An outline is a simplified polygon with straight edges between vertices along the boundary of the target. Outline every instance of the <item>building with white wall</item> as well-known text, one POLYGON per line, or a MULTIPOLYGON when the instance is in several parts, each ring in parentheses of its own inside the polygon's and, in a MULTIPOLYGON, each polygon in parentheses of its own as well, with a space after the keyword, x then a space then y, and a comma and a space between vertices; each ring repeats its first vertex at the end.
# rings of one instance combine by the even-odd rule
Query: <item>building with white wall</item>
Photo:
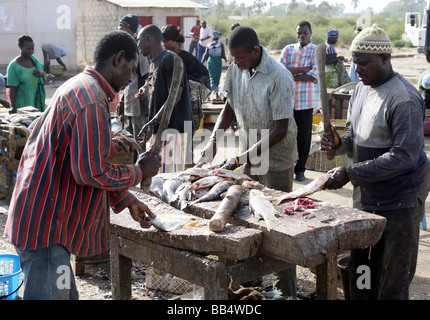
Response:
POLYGON ((197 20, 196 9, 207 9, 207 7, 188 0, 92 0, 78 0, 78 14, 79 20, 77 32, 78 62, 81 65, 91 60, 96 43, 101 36, 108 31, 117 29, 118 21, 126 14, 131 13, 139 16, 140 20, 142 26, 153 24, 162 27, 168 24, 172 24, 180 26, 186 39, 183 47, 188 50, 190 39, 190 30, 197 20))
MULTIPOLYGON (((188 49, 190 38, 190 30, 197 18, 196 9, 207 9, 207 7, 188 0, 52 0, 0 0, 0 65, 5 66, 20 53, 17 44, 17 40, 20 35, 27 34, 31 36, 35 43, 35 56, 43 63, 43 57, 41 47, 42 43, 53 43, 67 51, 68 55, 62 59, 70 70, 77 70, 90 63, 93 58, 93 52, 97 42, 103 34, 117 29, 119 19, 126 14, 131 13, 138 15, 142 25, 153 24, 162 27, 168 24, 178 25, 183 31, 186 41, 183 48, 188 49)), ((57 64, 54 60, 51 64, 57 64)))

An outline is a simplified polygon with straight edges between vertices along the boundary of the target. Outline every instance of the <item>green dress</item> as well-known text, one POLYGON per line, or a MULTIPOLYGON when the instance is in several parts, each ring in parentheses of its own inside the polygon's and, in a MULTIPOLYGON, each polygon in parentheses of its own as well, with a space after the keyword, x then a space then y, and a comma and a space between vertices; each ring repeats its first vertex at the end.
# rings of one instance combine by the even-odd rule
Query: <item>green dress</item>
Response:
POLYGON ((17 109, 28 106, 32 106, 44 112, 45 107, 45 96, 46 96, 43 78, 36 77, 33 73, 35 69, 43 71, 43 64, 33 56, 31 58, 36 66, 31 68, 26 68, 17 63, 15 58, 8 66, 7 71, 7 85, 10 86, 17 87, 16 100, 15 105, 17 109))
POLYGON ((209 72, 210 78, 211 89, 214 91, 218 91, 218 84, 219 86, 222 70, 222 43, 216 42, 217 43, 212 43, 208 45, 209 57, 207 63, 207 68, 209 72))

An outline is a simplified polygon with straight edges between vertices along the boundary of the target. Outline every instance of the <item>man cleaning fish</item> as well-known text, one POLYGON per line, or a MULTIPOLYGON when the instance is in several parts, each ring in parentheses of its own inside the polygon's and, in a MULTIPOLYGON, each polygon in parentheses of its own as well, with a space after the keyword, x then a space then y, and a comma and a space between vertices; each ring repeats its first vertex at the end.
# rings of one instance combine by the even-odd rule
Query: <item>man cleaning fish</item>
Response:
MULTIPOLYGON (((424 213, 424 203, 430 189, 430 162, 424 150, 423 122, 425 117, 425 104, 416 89, 391 67, 391 42, 386 33, 375 25, 361 31, 351 45, 352 57, 360 80, 349 102, 346 134, 341 135, 333 128, 321 135, 321 151, 338 155, 353 154, 353 164, 332 169, 312 181, 293 190, 294 168, 298 158, 297 127, 294 118, 294 79, 290 71, 272 57, 260 43, 255 30, 245 26, 235 27, 228 40, 229 51, 233 59, 226 73, 223 89, 225 105, 194 167, 185 166, 190 153, 187 124, 192 118, 187 75, 182 60, 162 46, 160 28, 151 24, 139 31, 138 42, 123 31, 108 32, 98 43, 93 66, 69 81, 78 88, 79 104, 70 97, 75 93, 64 85, 40 120, 35 123, 21 160, 4 235, 17 247, 24 275, 24 299, 77 299, 79 295, 74 280, 69 291, 51 290, 57 279, 50 275, 49 268, 62 264, 69 265, 70 255, 85 256, 99 254, 108 248, 109 204, 117 214, 127 207, 136 224, 158 235, 174 235, 174 231, 197 226, 191 214, 207 220, 205 233, 229 238, 231 225, 257 229, 264 244, 256 252, 283 263, 273 271, 277 277, 276 289, 290 299, 298 299, 296 264, 308 267, 326 267, 327 260, 345 249, 350 250, 349 279, 349 296, 353 299, 409 299, 409 285, 415 274, 418 252, 419 225, 424 213), (109 122, 108 104, 118 92, 126 87, 135 69, 139 51, 151 57, 154 69, 136 96, 147 95, 151 102, 151 118, 138 135, 143 141, 151 143, 134 165, 110 164, 118 147, 109 122), (354 186, 354 208, 343 208, 337 212, 328 204, 307 198, 319 191, 340 189, 349 182, 354 186), (222 147, 223 135, 236 120, 240 142, 238 152, 216 164, 213 160, 222 147), (148 190, 139 190, 173 211, 159 212, 148 203, 143 203, 133 193, 141 181, 149 181, 148 190), (357 286, 358 266, 367 265, 371 271, 371 287, 365 290, 357 286), (364 240, 345 233, 349 223, 358 229, 364 240), (66 110, 73 123, 58 121, 66 110), (360 225, 363 220, 351 213, 360 213, 368 219, 360 225), (175 140, 173 149, 167 148, 169 138, 175 140), (33 275, 44 271, 46 280, 33 275), (38 186, 34 192, 27 187, 33 184, 38 186), (71 190, 72 194, 66 199, 60 198, 71 190), (44 201, 56 196, 58 201, 44 201)), ((256 283, 269 272, 264 267, 259 273, 243 269, 256 283)), ((139 147, 135 140, 127 137, 119 140, 128 150, 139 147)), ((234 234, 231 246, 241 238, 234 234)), ((261 263, 262 258, 245 264, 261 263)))
MULTIPOLYGON (((423 122, 425 115, 425 107, 420 96, 413 87, 398 74, 393 71, 390 63, 391 43, 385 32, 376 26, 364 29, 356 38, 351 48, 356 70, 362 80, 351 100, 348 115, 349 131, 341 138, 333 128, 334 145, 328 141, 328 134, 322 135, 321 150, 335 149, 337 154, 350 151, 354 157, 354 165, 334 169, 304 187, 293 192, 287 188, 287 193, 272 199, 272 204, 257 190, 251 190, 249 200, 250 210, 266 221, 267 228, 271 230, 276 224, 278 212, 273 205, 277 206, 286 201, 308 196, 322 189, 338 189, 350 181, 354 184, 354 207, 386 217, 388 221, 387 228, 381 240, 371 249, 355 249, 351 251, 350 275, 351 295, 353 299, 407 299, 409 286, 415 272, 418 244, 419 223, 422 219, 424 210, 423 204, 428 192, 428 176, 430 164, 424 151, 423 122), (372 285, 370 290, 358 290, 355 283, 358 276, 355 272, 358 265, 370 264, 372 272, 372 285), (399 266, 398 259, 406 260, 408 267, 402 271, 395 268, 376 268, 381 260, 386 265, 399 266), (362 117, 382 120, 378 126, 372 121, 363 122, 362 117), (397 91, 405 95, 397 94, 395 100, 387 100, 391 93, 397 91), (372 99, 375 94, 381 95, 387 99, 372 99), (395 231, 397 225, 404 225, 403 231, 395 231), (400 254, 398 248, 403 248, 400 254)), ((199 163, 208 162, 206 157, 209 152, 212 156, 217 152, 218 129, 227 129, 232 119, 233 109, 240 122, 244 115, 231 107, 234 102, 234 87, 227 72, 225 88, 230 95, 212 134, 212 138, 203 152, 199 163)), ((248 77, 259 75, 258 65, 254 66, 236 52, 234 31, 230 40, 235 63, 242 73, 248 72, 248 77)), ((249 153, 244 152, 240 156, 225 160, 219 167, 232 170, 242 165, 249 167, 253 163, 249 153)), ((198 185, 200 180, 207 178, 209 172, 202 168, 191 168, 187 175, 197 180, 193 185, 198 185)), ((246 180, 237 178, 236 182, 218 181, 212 178, 214 184, 228 186, 233 183, 237 184, 246 180)), ((262 179, 261 181, 267 186, 268 180, 262 179)), ((236 103, 236 108, 243 103, 236 103)), ((275 142, 268 142, 272 147, 275 142)))

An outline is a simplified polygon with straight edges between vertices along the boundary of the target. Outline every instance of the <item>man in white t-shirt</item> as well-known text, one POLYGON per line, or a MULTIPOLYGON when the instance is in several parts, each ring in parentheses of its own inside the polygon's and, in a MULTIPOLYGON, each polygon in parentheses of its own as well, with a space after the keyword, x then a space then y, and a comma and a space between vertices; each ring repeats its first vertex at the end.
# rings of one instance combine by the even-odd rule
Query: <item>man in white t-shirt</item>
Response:
POLYGON ((201 61, 204 54, 207 46, 212 40, 212 29, 208 26, 207 25, 206 21, 202 21, 202 27, 200 31, 200 38, 198 48, 197 60, 201 61))

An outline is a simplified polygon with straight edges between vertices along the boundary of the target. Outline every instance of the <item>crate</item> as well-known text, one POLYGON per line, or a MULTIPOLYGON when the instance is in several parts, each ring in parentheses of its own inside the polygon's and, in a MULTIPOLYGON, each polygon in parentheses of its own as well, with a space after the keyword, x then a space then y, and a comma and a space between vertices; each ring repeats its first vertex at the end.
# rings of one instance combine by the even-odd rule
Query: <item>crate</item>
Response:
POLYGON ((173 277, 155 268, 149 267, 146 272, 146 287, 149 289, 158 290, 175 294, 182 294, 191 292, 195 290, 199 290, 201 287, 197 285, 191 283, 185 280, 175 277, 173 277))
POLYGON ((306 168, 312 170, 326 172, 334 168, 342 166, 346 166, 348 163, 348 159, 347 155, 335 156, 334 160, 328 160, 325 152, 320 151, 316 151, 309 155, 306 164, 306 168))
POLYGON ((21 277, 22 271, 20 265, 20 260, 18 255, 6 254, 0 254, 0 300, 16 300, 19 289, 22 283, 21 277))
POLYGON ((5 197, 6 204, 9 204, 13 189, 15 185, 15 177, 23 151, 29 135, 30 135, 30 130, 23 126, 4 125, 0 125, 0 167, 6 171, 6 177, 0 180, 0 191, 5 197))

